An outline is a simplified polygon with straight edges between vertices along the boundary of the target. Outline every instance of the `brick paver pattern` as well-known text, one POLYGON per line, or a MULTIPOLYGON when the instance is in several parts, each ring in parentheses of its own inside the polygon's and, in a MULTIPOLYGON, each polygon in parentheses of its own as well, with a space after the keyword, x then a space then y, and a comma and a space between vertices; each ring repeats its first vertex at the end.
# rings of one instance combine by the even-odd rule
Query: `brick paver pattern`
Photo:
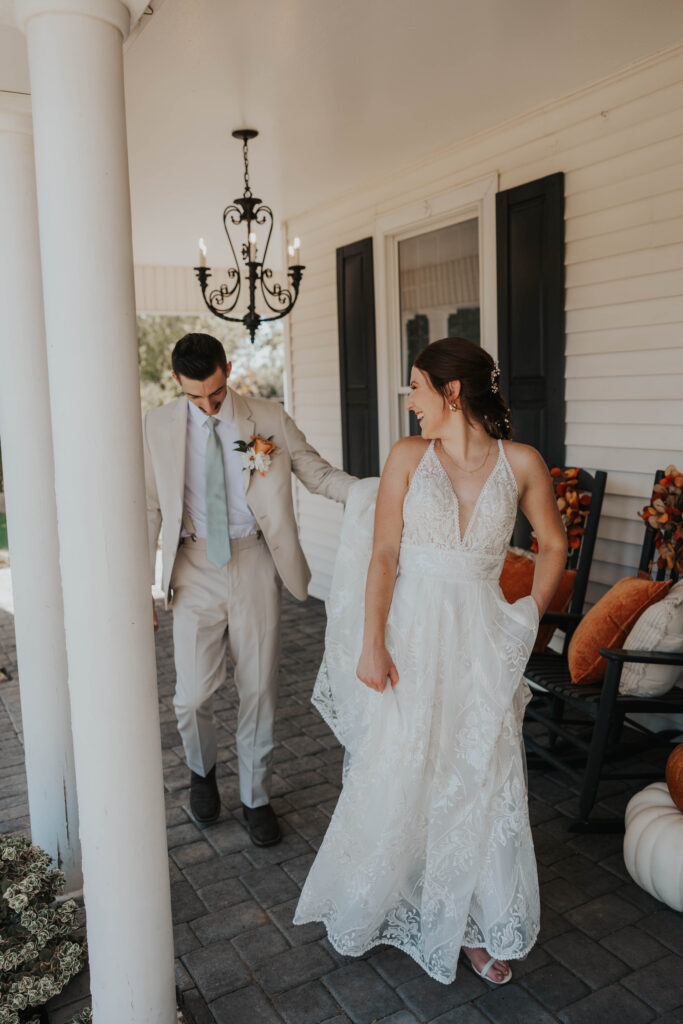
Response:
MULTIPOLYGON (((311 598, 303 604, 284 599, 281 684, 274 759, 273 804, 282 822, 283 842, 267 850, 253 847, 242 825, 234 737, 238 699, 230 676, 214 702, 219 738, 218 777, 223 806, 220 821, 205 829, 196 826, 189 811, 189 773, 184 762, 172 704, 175 680, 170 614, 159 608, 157 655, 169 854, 176 949, 176 979, 189 1017, 197 1024, 496 1024, 634 1024, 683 1022, 683 917, 644 893, 625 873, 619 834, 577 835, 566 830, 576 807, 575 794, 553 773, 542 768, 529 770, 530 804, 543 902, 542 928, 538 943, 525 962, 513 962, 514 981, 500 988, 491 987, 463 965, 454 984, 445 987, 429 979, 408 956, 390 947, 378 947, 359 960, 342 957, 328 944, 322 925, 292 926, 292 917, 298 894, 339 795, 342 749, 309 702, 322 651, 325 620, 324 604, 311 598)), ((9 678, 0 682, 0 830, 29 832, 16 659, 12 617, 0 611, 0 667, 9 678)), ((62 1024, 88 997, 87 973, 77 979, 50 1006, 50 1024, 62 1024)), ((603 814, 621 814, 631 792, 622 782, 603 785, 600 809, 603 814)))

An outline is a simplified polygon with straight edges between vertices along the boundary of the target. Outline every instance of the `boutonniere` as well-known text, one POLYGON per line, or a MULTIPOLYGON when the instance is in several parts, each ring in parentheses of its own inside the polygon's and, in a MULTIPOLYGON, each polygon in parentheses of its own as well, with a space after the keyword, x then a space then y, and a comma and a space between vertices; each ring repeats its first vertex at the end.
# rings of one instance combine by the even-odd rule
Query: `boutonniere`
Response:
POLYGON ((235 450, 243 454, 243 468, 249 471, 251 476, 255 472, 264 477, 271 465, 271 456, 277 453, 277 449, 271 438, 265 438, 259 434, 251 436, 250 441, 236 440, 235 445, 235 450))

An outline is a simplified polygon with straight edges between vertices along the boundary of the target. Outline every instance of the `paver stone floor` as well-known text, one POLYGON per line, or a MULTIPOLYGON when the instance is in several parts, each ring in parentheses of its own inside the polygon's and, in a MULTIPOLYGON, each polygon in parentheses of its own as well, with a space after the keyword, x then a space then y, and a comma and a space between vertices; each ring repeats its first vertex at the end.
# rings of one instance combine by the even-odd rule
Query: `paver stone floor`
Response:
MULTIPOLYGON (((231 677, 214 701, 219 737, 218 777, 223 806, 219 822, 207 828, 197 827, 189 812, 189 781, 171 702, 175 683, 170 614, 159 607, 160 628, 156 641, 169 855, 176 950, 176 979, 188 1016, 197 1024, 464 1024, 634 1024, 683 1022, 683 918, 634 885, 623 867, 621 835, 576 835, 566 830, 576 806, 575 794, 553 773, 542 768, 529 771, 530 805, 543 902, 542 929, 537 946, 525 961, 513 963, 513 982, 494 989, 462 966, 453 985, 444 987, 428 978, 408 956, 390 947, 379 947, 360 959, 343 958, 330 946, 320 925, 292 926, 292 917, 298 894, 333 811, 340 789, 342 750, 309 702, 322 651, 325 620, 324 604, 312 598, 301 604, 284 598, 281 683, 274 759, 273 804, 282 822, 284 841, 269 849, 254 848, 242 826, 234 738, 237 702, 231 677)), ((7 612, 0 612, 0 678, 0 830, 29 832, 13 620, 7 612)), ((86 972, 50 1004, 50 1024, 64 1024, 89 997, 86 972)), ((602 813, 621 814, 631 792, 624 784, 612 783, 601 790, 602 813)))

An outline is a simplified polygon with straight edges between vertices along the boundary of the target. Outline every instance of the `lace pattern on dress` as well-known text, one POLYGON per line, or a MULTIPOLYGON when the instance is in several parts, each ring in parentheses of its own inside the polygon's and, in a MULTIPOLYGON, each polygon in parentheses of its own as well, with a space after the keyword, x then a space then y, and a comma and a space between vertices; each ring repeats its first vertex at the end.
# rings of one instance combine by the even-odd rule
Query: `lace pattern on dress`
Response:
POLYGON ((535 941, 539 925, 538 883, 528 814, 521 722, 529 691, 520 676, 533 646, 539 615, 532 597, 508 605, 497 582, 516 518, 518 494, 514 477, 500 442, 498 459, 484 486, 464 535, 460 537, 457 498, 431 443, 415 471, 403 505, 404 523, 398 573, 386 630, 387 646, 399 671, 399 684, 379 695, 359 682, 355 674, 362 641, 365 577, 370 556, 377 481, 363 480, 352 487, 344 519, 328 609, 325 653, 312 700, 346 749, 344 786, 329 827, 301 895, 294 923, 323 920, 332 945, 342 954, 359 956, 377 944, 390 944, 410 954, 434 979, 448 984, 454 979, 461 945, 485 947, 491 956, 509 959, 526 956, 535 941))

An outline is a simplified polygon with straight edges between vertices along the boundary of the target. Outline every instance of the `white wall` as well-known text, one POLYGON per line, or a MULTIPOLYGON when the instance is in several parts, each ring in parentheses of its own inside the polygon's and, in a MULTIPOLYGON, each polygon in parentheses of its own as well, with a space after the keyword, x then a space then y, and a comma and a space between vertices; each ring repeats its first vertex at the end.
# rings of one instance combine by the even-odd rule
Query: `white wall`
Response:
MULTIPOLYGON (((683 45, 555 103, 456 145, 421 158, 414 165, 345 195, 289 222, 288 233, 302 237, 302 256, 307 267, 298 304, 290 319, 291 371, 290 410, 311 441, 333 462, 342 463, 337 328, 335 248, 373 234, 376 220, 393 209, 497 172, 501 190, 559 171, 566 174, 567 461, 589 469, 604 468, 610 472, 588 599, 592 600, 636 565, 643 528, 635 514, 649 495, 654 470, 671 462, 683 465, 683 45)), ((302 541, 313 570, 312 594, 326 596, 335 554, 341 509, 298 488, 297 499, 302 541)))
POLYGON ((25 34, 11 24, 2 24, 2 10, 0 7, 0 90, 27 95, 30 91, 27 48, 25 34))
POLYGON ((140 313, 170 315, 202 315, 208 313, 194 270, 190 267, 178 267, 135 265, 136 310, 140 313))

